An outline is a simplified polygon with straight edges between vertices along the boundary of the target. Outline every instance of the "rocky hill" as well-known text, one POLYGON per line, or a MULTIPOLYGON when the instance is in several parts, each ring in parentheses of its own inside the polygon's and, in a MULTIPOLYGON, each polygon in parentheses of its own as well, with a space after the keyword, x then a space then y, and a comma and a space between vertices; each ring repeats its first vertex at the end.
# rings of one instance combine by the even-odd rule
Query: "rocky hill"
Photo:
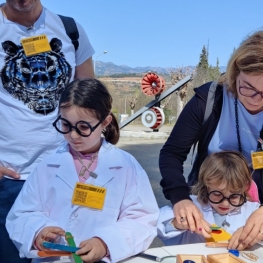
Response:
MULTIPOLYGON (((169 74, 170 70, 171 71, 175 72, 180 69, 176 68, 171 68, 153 67, 149 66, 145 67, 136 67, 134 68, 123 65, 119 66, 114 64, 110 62, 106 62, 96 61, 96 75, 99 76, 107 76, 117 74, 137 74, 144 73, 149 71, 158 73, 163 74, 169 74)), ((185 71, 187 67, 189 73, 191 74, 191 73, 195 68, 195 66, 188 66, 184 68, 185 71)), ((223 72, 225 71, 226 67, 220 67, 220 71, 223 72)))

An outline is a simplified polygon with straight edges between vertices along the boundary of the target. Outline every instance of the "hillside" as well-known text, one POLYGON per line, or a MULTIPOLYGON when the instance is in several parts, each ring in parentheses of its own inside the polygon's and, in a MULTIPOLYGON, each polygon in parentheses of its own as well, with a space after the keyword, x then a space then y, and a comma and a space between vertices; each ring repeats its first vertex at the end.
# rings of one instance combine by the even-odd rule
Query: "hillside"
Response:
MULTIPOLYGON (((163 74, 167 74, 171 71, 175 72, 179 70, 178 68, 171 68, 153 67, 149 66, 145 67, 136 67, 134 68, 123 65, 119 66, 114 64, 110 62, 106 62, 96 61, 96 75, 99 76, 107 76, 117 74, 137 74, 144 73, 149 71, 158 73, 163 74)), ((190 74, 195 68, 195 66, 187 66, 183 68, 188 70, 190 74)), ((223 72, 225 71, 226 67, 222 66, 221 68, 220 66, 220 71, 223 72)))

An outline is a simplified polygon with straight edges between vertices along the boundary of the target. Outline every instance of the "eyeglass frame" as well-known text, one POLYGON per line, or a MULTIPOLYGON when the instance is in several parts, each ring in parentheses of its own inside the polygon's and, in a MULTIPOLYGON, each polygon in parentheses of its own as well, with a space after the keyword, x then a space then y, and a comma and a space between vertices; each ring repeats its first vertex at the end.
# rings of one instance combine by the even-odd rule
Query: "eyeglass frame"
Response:
POLYGON ((61 115, 59 115, 57 119, 52 124, 59 133, 63 134, 67 134, 73 131, 71 130, 74 129, 80 136, 85 137, 89 137, 102 122, 103 121, 99 121, 96 125, 92 127, 90 123, 82 120, 76 123, 76 125, 74 126, 66 119, 61 117, 61 115), (69 125, 69 131, 67 132, 63 132, 57 128, 56 123, 60 120, 62 120, 68 123, 69 125), (90 129, 90 133, 89 135, 85 135, 81 133, 81 132, 77 127, 78 123, 80 123, 80 122, 84 123, 88 125, 90 129))
POLYGON ((252 88, 243 87, 245 86, 240 86, 240 79, 239 81, 239 92, 242 96, 249 97, 254 97, 259 94, 260 94, 262 99, 263 99, 263 91, 259 91, 255 88, 251 87, 252 88), (256 92, 252 95, 246 95, 242 94, 241 89, 245 89, 250 90, 256 92))
POLYGON ((228 197, 227 197, 221 192, 217 190, 213 190, 213 191, 207 193, 207 197, 210 202, 214 204, 217 204, 222 203, 226 198, 230 205, 231 205, 235 207, 239 207, 243 205, 243 204, 247 202, 246 194, 244 192, 244 196, 243 194, 232 194, 228 197), (210 200, 209 195, 215 192, 220 193, 222 195, 222 199, 221 200, 217 202, 210 200), (243 198, 243 203, 241 203, 237 205, 235 203, 234 206, 230 200, 231 196, 232 196, 235 195, 239 196, 243 198))

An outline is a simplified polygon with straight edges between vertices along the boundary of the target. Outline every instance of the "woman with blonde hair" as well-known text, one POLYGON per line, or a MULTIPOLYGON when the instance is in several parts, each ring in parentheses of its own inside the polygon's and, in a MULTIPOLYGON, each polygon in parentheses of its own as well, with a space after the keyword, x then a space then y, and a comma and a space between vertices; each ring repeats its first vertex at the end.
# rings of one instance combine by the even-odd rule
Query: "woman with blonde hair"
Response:
MULTIPOLYGON (((160 152, 159 165, 162 176, 161 184, 165 197, 170 200, 173 206, 174 216, 179 224, 181 216, 187 219, 185 223, 192 231, 196 231, 205 236, 209 236, 209 232, 198 232, 198 228, 209 229, 208 223, 204 222, 202 213, 193 202, 189 194, 189 188, 198 181, 199 168, 207 156, 214 152, 225 150, 233 150, 241 152, 247 160, 253 173, 253 179, 257 186, 259 198, 261 203, 263 202, 263 170, 251 166, 252 161, 251 152, 256 151, 262 151, 263 131, 263 30, 250 34, 233 53, 228 63, 226 73, 220 78, 214 92, 210 89, 211 83, 207 83, 195 89, 195 95, 187 104, 183 110, 176 123, 171 134, 164 145, 160 152), (188 177, 187 183, 183 174, 183 165, 193 145, 198 142, 197 155, 191 172, 188 177), (212 108, 211 113, 205 122, 204 119, 207 104, 212 108), (211 96, 213 103, 211 106, 208 102, 211 96)), ((263 235, 263 209, 261 208, 254 212, 248 220, 243 232, 240 238, 238 248, 241 249, 262 239, 263 235)))

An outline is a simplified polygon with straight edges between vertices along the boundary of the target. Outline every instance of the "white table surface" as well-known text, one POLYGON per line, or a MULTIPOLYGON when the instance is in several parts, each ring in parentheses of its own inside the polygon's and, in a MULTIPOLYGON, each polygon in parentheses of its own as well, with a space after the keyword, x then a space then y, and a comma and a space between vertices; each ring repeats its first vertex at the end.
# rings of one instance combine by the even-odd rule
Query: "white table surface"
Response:
MULTIPOLYGON (((196 244, 182 245, 171 246, 167 246, 156 248, 152 248, 145 251, 144 253, 160 257, 169 256, 169 255, 186 254, 203 255, 205 256, 209 254, 215 254, 226 253, 228 252, 227 248, 209 248, 205 246, 205 243, 200 243, 196 244)), ((258 257, 257 263, 262 263, 263 261, 263 247, 259 245, 255 245, 250 249, 246 249, 244 252, 252 253, 258 257)), ((139 257, 134 257, 121 261, 123 263, 146 263, 155 262, 150 260, 139 257)), ((239 258, 246 262, 250 263, 254 262, 250 260, 243 257, 240 252, 239 258)))

